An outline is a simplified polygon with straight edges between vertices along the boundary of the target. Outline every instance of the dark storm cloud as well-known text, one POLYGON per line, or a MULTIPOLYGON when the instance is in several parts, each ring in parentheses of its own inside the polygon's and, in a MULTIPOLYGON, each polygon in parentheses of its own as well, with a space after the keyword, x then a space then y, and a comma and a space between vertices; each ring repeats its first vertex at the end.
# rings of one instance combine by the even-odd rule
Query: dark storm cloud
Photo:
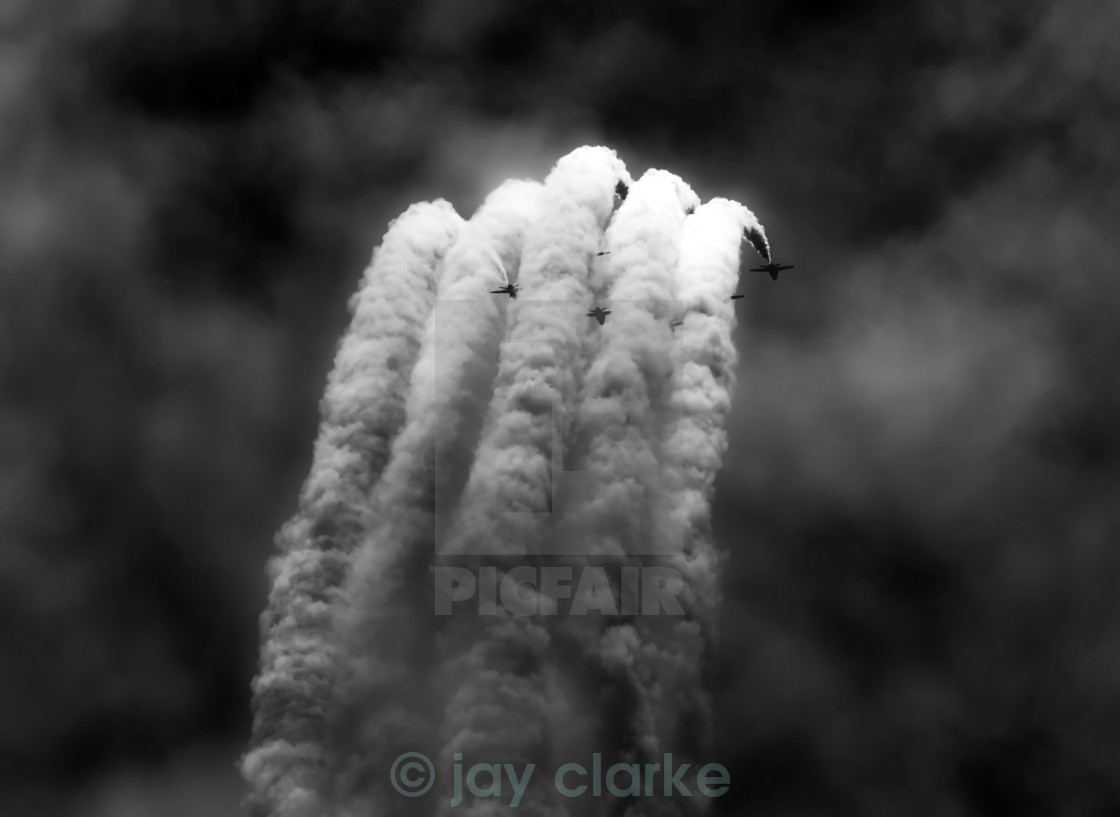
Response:
MULTIPOLYGON (((766 809, 781 802, 882 804, 896 811, 1037 809, 1041 812, 1114 808, 1118 795, 1093 758, 1115 753, 1120 736, 1092 726, 1092 716, 1113 717, 1117 707, 1100 688, 1116 683, 1115 641, 1109 609, 1120 575, 1110 551, 1120 519, 1115 509, 1117 434, 1102 418, 1120 407, 1115 378, 1102 375, 1108 350, 1120 344, 1109 315, 1120 306, 1120 292, 1108 272, 1119 248, 1105 226, 1118 205, 1116 185, 1101 173, 1115 163, 1113 53, 1105 48, 1086 4, 1065 4, 1036 15, 1026 9, 964 19, 930 10, 937 31, 955 31, 960 52, 950 64, 927 72, 921 128, 987 144, 997 157, 964 185, 946 190, 936 218, 896 239, 854 254, 823 256, 810 288, 791 292, 791 299, 819 297, 826 274, 829 297, 811 334, 802 339, 762 322, 745 332, 739 415, 722 495, 750 497, 747 526, 726 508, 718 525, 723 536, 740 538, 727 620, 742 623, 744 659, 736 659, 725 704, 743 730, 758 728, 753 738, 730 738, 724 746, 770 782, 720 807, 766 809)), ((1115 31, 1114 15, 1099 20, 1115 31)))
MULTIPOLYGON (((301 370, 318 379, 318 352, 334 338, 306 341, 282 306, 289 295, 258 300, 280 304, 280 320, 208 293, 215 282, 265 286, 306 265, 316 270, 316 289, 334 294, 355 272, 338 261, 373 244, 360 234, 323 253, 335 235, 318 223, 318 263, 298 245, 308 197, 344 175, 313 160, 333 149, 338 161, 362 162, 338 147, 357 145, 367 128, 328 120, 333 146, 305 138, 316 112, 279 115, 265 106, 255 122, 224 124, 197 119, 169 120, 121 106, 85 50, 92 40, 118 32, 120 5, 89 5, 74 17, 49 18, 34 6, 5 5, 0 98, 4 124, 0 145, 0 295, 3 465, 0 494, 4 644, 22 656, 4 674, 0 745, 6 768, 81 773, 124 753, 154 758, 189 735, 244 723, 244 683, 263 583, 260 556, 305 450, 300 439, 321 385, 299 386, 301 370), (308 408, 289 409, 304 392, 308 408)), ((357 213, 331 226, 354 231, 357 213)))

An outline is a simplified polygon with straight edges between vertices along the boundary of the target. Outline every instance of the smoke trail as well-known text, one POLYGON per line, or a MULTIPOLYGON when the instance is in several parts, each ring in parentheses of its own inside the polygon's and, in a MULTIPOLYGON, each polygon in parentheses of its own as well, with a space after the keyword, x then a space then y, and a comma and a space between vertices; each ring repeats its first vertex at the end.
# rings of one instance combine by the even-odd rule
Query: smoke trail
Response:
MULTIPOLYGON (((483 438, 465 492, 457 531, 444 552, 449 555, 484 551, 526 556, 537 553, 552 509, 555 431, 574 408, 587 318, 589 268, 613 211, 618 183, 630 184, 625 167, 612 150, 600 147, 582 147, 561 158, 546 180, 543 213, 527 232, 519 277, 526 300, 513 309, 509 333, 502 343, 498 376, 483 438)), ((548 768, 547 754, 550 689, 546 660, 549 636, 538 621, 501 615, 450 622, 441 639, 445 656, 442 675, 449 690, 445 720, 444 767, 458 751, 465 757, 502 757, 505 761, 548 768)), ((533 814, 564 813, 554 790, 540 785, 530 790, 519 808, 533 814)), ((466 805, 467 814, 492 813, 493 802, 475 801, 466 805)))
MULTIPOLYGON (((726 423, 730 408, 737 354, 733 341, 736 314, 730 298, 739 277, 742 240, 761 228, 753 214, 739 203, 717 197, 688 217, 682 232, 677 294, 683 311, 674 346, 674 371, 668 418, 660 446, 663 494, 657 508, 659 549, 683 577, 682 616, 647 616, 636 619, 636 634, 619 650, 627 650, 634 684, 641 690, 635 728, 645 755, 655 758, 669 751, 682 762, 694 761, 711 750, 713 727, 705 674, 714 638, 714 613, 719 600, 718 555, 710 531, 710 498, 727 444, 726 423)), ((686 807, 663 800, 654 814, 704 813, 707 799, 696 796, 686 807)))
POLYGON ((342 753, 338 778, 339 796, 365 813, 372 807, 385 814, 400 813, 409 803, 386 787, 385 772, 395 755, 404 750, 431 752, 434 741, 432 715, 438 708, 427 683, 432 642, 430 597, 425 591, 429 563, 436 549, 435 516, 437 492, 451 480, 443 471, 468 461, 479 429, 471 427, 476 414, 480 418, 490 391, 506 309, 504 300, 487 292, 500 277, 491 254, 496 251, 506 269, 517 269, 525 230, 538 216, 543 187, 536 182, 510 181, 490 194, 448 253, 437 302, 413 376, 405 427, 393 445, 390 462, 370 501, 378 522, 355 557, 346 595, 349 605, 340 624, 349 651, 336 736, 342 753))
POLYGON ((672 333, 668 322, 674 311, 675 269, 685 210, 700 203, 683 179, 661 170, 648 170, 634 185, 607 230, 606 241, 610 254, 592 270, 591 287, 605 292, 612 314, 599 332, 601 339, 588 367, 580 397, 578 493, 573 496, 558 532, 557 547, 569 553, 607 556, 633 553, 646 534, 641 517, 652 488, 650 477, 657 470, 652 431, 670 381, 672 333))
POLYGON ((487 420, 487 429, 475 459, 455 536, 446 552, 476 552, 485 543, 494 543, 514 554, 536 551, 545 518, 533 515, 547 511, 552 491, 554 411, 570 412, 575 402, 582 341, 589 329, 585 314, 590 298, 588 282, 591 264, 613 210, 616 183, 629 180, 624 164, 606 147, 582 147, 562 158, 546 180, 544 210, 527 234, 519 275, 524 299, 513 310, 509 331, 502 343, 498 376, 487 420))
MULTIPOLYGON (((656 451, 652 444, 672 373, 670 316, 675 312, 675 275, 681 231, 688 209, 699 205, 697 197, 681 179, 665 171, 649 170, 634 184, 607 231, 607 261, 597 268, 593 287, 603 287, 612 314, 603 327, 601 344, 589 365, 581 395, 579 446, 583 469, 565 477, 577 481, 553 545, 579 567, 607 558, 617 563, 648 548, 650 511, 658 493, 656 451)), ((633 626, 620 620, 604 632, 603 617, 572 615, 556 628, 561 650, 571 651, 564 663, 574 668, 574 684, 590 699, 600 698, 599 723, 572 723, 572 729, 591 728, 598 750, 620 758, 634 756, 633 714, 640 690, 629 673, 630 650, 619 647, 635 644, 633 626)), ((586 589, 576 589, 574 604, 597 607, 586 589)), ((563 734, 560 742, 578 742, 578 736, 563 734)), ((605 805, 591 802, 585 807, 599 812, 605 805)))
POLYGON ((666 503, 661 506, 666 520, 658 527, 668 539, 664 550, 687 574, 686 592, 691 609, 709 619, 718 603, 718 561, 710 535, 710 499, 727 445, 726 423, 730 412, 738 355, 733 341, 737 314, 730 299, 738 282, 742 260, 742 238, 762 233, 761 224, 748 208, 732 200, 714 197, 686 221, 682 236, 678 293, 684 320, 676 331, 674 379, 670 400, 670 422, 664 433, 661 447, 666 503))
MULTIPOLYGON (((764 229, 744 206, 719 198, 706 205, 674 174, 652 169, 631 186, 624 165, 610 149, 584 146, 559 160, 545 183, 507 181, 464 223, 445 202, 415 207, 393 224, 376 256, 328 385, 311 476, 301 496, 301 513, 281 530, 282 555, 264 625, 269 637, 255 689, 254 743, 243 764, 257 814, 429 814, 457 809, 446 795, 411 800, 393 789, 387 772, 400 752, 422 752, 448 770, 458 754, 469 762, 534 763, 546 778, 556 764, 600 752, 607 761, 656 762, 660 751, 699 758, 712 732, 703 670, 714 636, 718 559, 709 528, 709 495, 727 443, 724 431, 735 362, 732 302, 742 237, 769 258, 764 229), (492 615, 437 619, 432 608, 431 566, 436 556, 503 555, 538 568, 549 553, 573 570, 571 608, 564 617, 535 619, 498 607, 492 615), (586 569, 635 565, 677 568, 685 616, 634 614, 573 577, 586 569), (391 273, 393 256, 429 260, 422 286, 391 273), (515 281, 522 289, 518 301, 489 291, 515 281), (603 326, 584 315, 592 304, 611 309, 603 326)), ((705 799, 566 800, 550 785, 528 787, 518 808, 537 815, 625 813, 674 814, 704 810, 705 799)), ((460 807, 472 814, 504 813, 512 804, 468 795, 460 807)), ((615 571, 607 595, 626 601, 615 571)))
POLYGON ((332 633, 330 605, 346 572, 347 563, 367 523, 367 493, 385 467, 391 442, 403 423, 407 378, 418 356, 422 331, 434 303, 436 275, 463 222, 448 202, 417 203, 392 222, 350 302, 351 324, 338 350, 322 404, 322 418, 309 478, 301 493, 299 511, 278 533, 277 544, 282 553, 269 563, 273 581, 268 608, 262 617, 263 643, 260 675, 253 681, 254 722, 249 751, 242 761, 242 772, 251 789, 247 804, 253 814, 270 815, 305 813, 311 806, 325 762, 324 732, 327 707, 335 689, 330 663, 332 633))
POLYGON ((754 223, 745 228, 744 236, 754 248, 767 262, 772 262, 771 249, 763 227, 761 224, 756 221, 754 223))
POLYGON ((675 311, 675 274, 679 240, 687 209, 700 203, 681 178, 662 170, 649 170, 633 186, 605 234, 610 254, 593 269, 592 288, 605 292, 612 314, 600 331, 601 340, 589 364, 581 393, 577 436, 582 469, 577 472, 579 489, 560 527, 557 547, 578 554, 616 555, 635 552, 646 533, 637 509, 645 508, 650 486, 648 478, 656 469, 655 452, 649 442, 670 381, 672 333, 668 321, 675 311))

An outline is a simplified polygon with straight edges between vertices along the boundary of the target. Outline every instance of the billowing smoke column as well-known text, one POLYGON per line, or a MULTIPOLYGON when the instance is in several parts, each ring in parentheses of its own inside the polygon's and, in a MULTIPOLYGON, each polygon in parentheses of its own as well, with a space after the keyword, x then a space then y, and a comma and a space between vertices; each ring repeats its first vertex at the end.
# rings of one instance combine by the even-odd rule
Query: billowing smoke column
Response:
POLYGON ((718 602, 718 556, 710 532, 710 501, 715 481, 727 447, 726 423, 730 412, 738 354, 733 340, 737 316, 730 296, 735 291, 742 262, 742 242, 745 237, 757 248, 753 235, 766 239, 761 225, 749 208, 728 199, 714 197, 685 221, 677 279, 681 314, 673 351, 674 371, 667 425, 663 432, 661 447, 664 496, 659 511, 658 537, 665 542, 661 550, 686 574, 686 600, 709 628, 718 602))
MULTIPOLYGON (((661 170, 649 170, 633 186, 606 234, 607 262, 597 268, 604 280, 595 283, 604 293, 612 313, 601 332, 601 342, 589 365, 582 390, 577 435, 579 469, 572 472, 573 488, 557 532, 556 548, 582 569, 607 559, 620 565, 629 556, 652 553, 651 513, 660 494, 656 445, 672 375, 672 332, 669 324, 678 311, 675 297, 680 235, 687 213, 700 204, 695 194, 680 178, 661 170)), ((604 610, 612 624, 604 629, 602 615, 570 616, 559 624, 559 635, 581 668, 584 697, 603 699, 612 715, 592 725, 598 751, 638 762, 635 730, 641 685, 631 671, 635 651, 640 649, 633 623, 618 619, 618 610, 604 610)), ((575 601, 594 608, 590 585, 575 601)), ((582 809, 601 808, 603 803, 586 803, 582 809)))
POLYGON ((633 185, 622 161, 607 147, 582 147, 561 158, 543 184, 511 180, 494 191, 467 223, 444 203, 416 206, 395 222, 376 256, 324 399, 324 423, 299 515, 282 530, 255 700, 253 743, 243 765, 256 814, 312 815, 691 814, 705 810, 706 798, 566 799, 552 786, 552 769, 601 751, 607 762, 659 762, 662 751, 704 763, 712 729, 703 669, 713 647, 719 554, 710 532, 709 500, 723 454, 736 360, 733 302, 743 238, 769 260, 765 232, 747 208, 722 198, 702 205, 684 180, 663 170, 649 170, 633 185), (528 594, 529 610, 482 602, 485 569, 502 583, 521 567, 543 570, 549 558, 574 571, 658 569, 677 582, 678 609, 619 609, 625 593, 612 573, 613 588, 573 583, 567 610, 540 585, 528 594), (540 777, 517 800, 455 790, 454 763, 538 764, 540 777), (477 568, 478 595, 450 615, 436 614, 442 598, 432 579, 448 560, 477 568), (433 760, 437 783, 427 796, 406 798, 388 776, 395 757, 416 751, 433 760), (518 299, 490 292, 509 282, 519 284, 518 299), (586 315, 593 305, 610 310, 602 326, 586 315))
POLYGON ((770 248, 763 226, 757 221, 747 227, 744 236, 761 256, 768 262, 772 260, 770 248))
MULTIPOLYGON (((718 578, 719 554, 710 535, 710 502, 715 480, 727 446, 726 424, 730 409, 738 355, 733 340, 737 314, 730 298, 738 282, 743 239, 762 231, 752 212, 736 202, 716 197, 686 219, 681 239, 677 294, 681 310, 673 350, 673 381, 660 442, 661 497, 654 511, 657 550, 682 576, 682 616, 641 616, 619 649, 628 648, 627 666, 639 691, 634 726, 640 756, 647 762, 669 751, 682 761, 702 762, 712 748, 712 722, 705 669, 712 659, 708 653, 715 638, 714 617, 720 594, 718 578)), ((663 801, 636 814, 681 814, 663 801)), ((702 813, 706 805, 701 797, 688 802, 688 813, 702 813)))
MULTIPOLYGON (((616 186, 631 182, 623 164, 607 147, 582 147, 562 158, 546 180, 543 213, 527 233, 518 280, 528 297, 513 308, 509 332, 501 346, 498 374, 486 426, 463 499, 461 517, 443 551, 445 555, 472 553, 536 556, 551 516, 557 432, 575 406, 590 295, 588 272, 614 208, 616 186)), ((531 763, 548 768, 548 734, 537 725, 549 721, 548 633, 539 620, 505 615, 451 621, 440 639, 445 656, 442 675, 447 697, 443 766, 448 768, 456 751, 467 757, 501 757, 520 766, 531 763)), ((558 813, 561 806, 551 787, 536 787, 520 807, 531 813, 558 813)), ((468 814, 489 813, 493 804, 481 799, 461 807, 468 814)))
POLYGON ((322 403, 322 418, 310 475, 301 492, 298 514, 281 529, 276 541, 281 552, 270 564, 273 581, 268 608, 262 617, 263 644, 260 674, 253 683, 254 724, 250 751, 243 760, 243 770, 250 787, 249 809, 256 814, 299 813, 319 788, 325 762, 325 718, 337 685, 330 661, 335 637, 330 605, 346 573, 351 555, 359 543, 369 514, 368 493, 386 466, 392 441, 403 423, 409 376, 419 353, 423 329, 432 311, 436 280, 448 249, 459 234, 463 221, 448 202, 414 204, 391 224, 350 304, 351 324, 340 345, 322 403))
POLYGON ((605 292, 611 315, 601 330, 601 340, 585 374, 575 435, 580 447, 578 481, 559 532, 558 543, 560 549, 594 556, 633 553, 643 535, 641 514, 651 493, 657 465, 652 444, 657 413, 663 405, 672 371, 670 319, 675 315, 675 272, 680 234, 687 210, 700 204, 694 193, 681 179, 662 170, 650 170, 634 184, 606 233, 607 260, 596 267, 595 289, 605 292))
POLYGON ((508 333, 502 344, 498 376, 487 420, 487 429, 476 455, 457 528, 444 552, 477 552, 498 547, 515 554, 537 551, 547 517, 533 515, 547 512, 552 499, 554 430, 575 407, 581 364, 582 342, 589 328, 585 313, 591 302, 589 279, 591 264, 613 211, 616 184, 630 181, 623 164, 610 149, 583 147, 563 157, 546 180, 543 214, 526 235, 519 280, 526 294, 514 308, 508 333))
POLYGON ((336 739, 345 751, 337 773, 338 795, 344 804, 354 801, 356 812, 398 813, 406 802, 388 787, 383 774, 402 747, 431 749, 438 708, 429 685, 433 622, 430 603, 428 567, 436 551, 437 483, 445 479, 436 469, 465 461, 475 442, 469 426, 492 391, 493 362, 497 357, 507 307, 488 292, 502 277, 494 262, 517 269, 526 228, 537 220, 543 187, 537 182, 509 181, 493 192, 467 224, 447 256, 438 297, 413 377, 406 424, 393 446, 391 461, 370 500, 376 522, 354 558, 341 625, 347 651, 336 739))

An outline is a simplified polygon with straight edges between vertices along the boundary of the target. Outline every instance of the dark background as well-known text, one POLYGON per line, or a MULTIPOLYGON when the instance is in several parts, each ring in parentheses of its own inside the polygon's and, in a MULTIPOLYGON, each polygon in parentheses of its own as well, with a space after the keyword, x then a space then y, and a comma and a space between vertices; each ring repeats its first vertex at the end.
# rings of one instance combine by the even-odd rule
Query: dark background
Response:
POLYGON ((1120 813, 1120 439, 1117 126, 1120 122, 1120 15, 1115 4, 1086 1, 651 2, 218 0, 3 1, 0 9, 0 811, 6 815, 234 815, 242 789, 234 764, 249 734, 248 683, 254 672, 271 534, 291 512, 310 460, 321 393, 357 278, 390 219, 413 201, 445 196, 467 217, 487 192, 511 174, 543 178, 558 156, 583 143, 614 146, 635 175, 654 165, 682 174, 702 195, 739 198, 763 219, 777 260, 798 264, 777 282, 747 273, 740 308, 741 373, 728 456, 716 499, 716 533, 731 551, 718 706, 719 759, 734 776, 720 812, 761 815, 1103 815, 1120 813))

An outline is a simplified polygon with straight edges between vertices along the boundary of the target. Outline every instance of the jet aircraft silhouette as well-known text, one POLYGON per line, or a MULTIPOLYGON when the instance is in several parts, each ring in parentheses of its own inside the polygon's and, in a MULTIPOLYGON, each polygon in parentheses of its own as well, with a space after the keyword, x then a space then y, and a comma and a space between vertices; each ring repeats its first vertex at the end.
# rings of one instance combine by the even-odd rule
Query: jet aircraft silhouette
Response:
POLYGON ((600 325, 604 325, 606 318, 612 312, 602 307, 596 307, 586 313, 588 317, 591 317, 597 320, 600 325))
POLYGON ((751 271, 757 271, 768 272, 772 280, 777 280, 778 276, 781 271, 794 268, 795 265, 783 265, 775 262, 771 262, 761 266, 753 268, 751 268, 751 271))

